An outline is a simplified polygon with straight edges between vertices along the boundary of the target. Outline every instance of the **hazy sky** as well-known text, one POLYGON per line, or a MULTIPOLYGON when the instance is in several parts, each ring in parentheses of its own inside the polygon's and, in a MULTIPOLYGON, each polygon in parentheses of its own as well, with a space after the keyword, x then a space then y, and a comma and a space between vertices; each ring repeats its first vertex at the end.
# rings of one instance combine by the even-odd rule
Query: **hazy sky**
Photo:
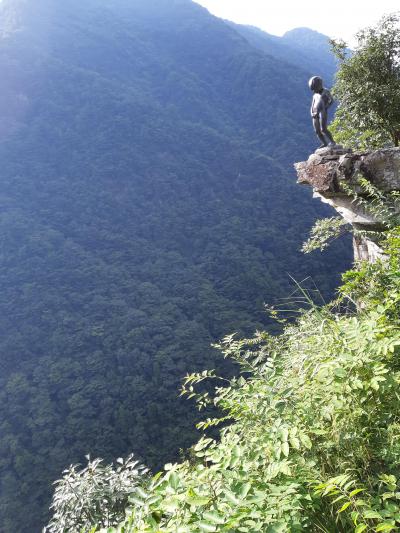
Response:
POLYGON ((240 23, 253 25, 275 35, 281 35, 288 30, 298 27, 306 26, 332 37, 345 39, 349 44, 354 44, 352 37, 361 28, 375 24, 383 15, 400 10, 400 4, 399 0, 315 0, 198 0, 194 0, 217 16, 240 23))

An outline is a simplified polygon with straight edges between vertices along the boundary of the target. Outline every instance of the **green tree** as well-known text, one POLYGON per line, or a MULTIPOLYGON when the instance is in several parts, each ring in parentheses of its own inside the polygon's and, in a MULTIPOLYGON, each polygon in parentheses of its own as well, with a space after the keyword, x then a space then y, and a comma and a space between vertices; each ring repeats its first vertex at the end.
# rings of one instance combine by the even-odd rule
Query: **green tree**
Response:
POLYGON ((400 28, 399 23, 400 11, 386 16, 374 27, 365 28, 356 35, 358 43, 354 53, 350 54, 344 42, 332 42, 334 51, 340 62, 334 88, 334 92, 340 103, 332 126, 337 140, 347 145, 359 148, 370 148, 393 144, 399 147, 400 139, 400 28))

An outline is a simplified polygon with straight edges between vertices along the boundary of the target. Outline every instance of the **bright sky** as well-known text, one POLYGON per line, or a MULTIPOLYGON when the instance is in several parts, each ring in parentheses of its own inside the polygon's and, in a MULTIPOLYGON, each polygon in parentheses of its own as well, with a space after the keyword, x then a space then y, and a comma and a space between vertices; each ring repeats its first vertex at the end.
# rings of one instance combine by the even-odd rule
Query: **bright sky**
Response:
POLYGON ((365 27, 373 25, 385 14, 392 13, 400 9, 400 0, 273 0, 193 0, 206 8, 215 15, 239 23, 257 26, 267 32, 276 35, 281 35, 287 31, 296 27, 308 27, 334 38, 343 38, 349 45, 354 45, 353 35, 359 30, 365 27))

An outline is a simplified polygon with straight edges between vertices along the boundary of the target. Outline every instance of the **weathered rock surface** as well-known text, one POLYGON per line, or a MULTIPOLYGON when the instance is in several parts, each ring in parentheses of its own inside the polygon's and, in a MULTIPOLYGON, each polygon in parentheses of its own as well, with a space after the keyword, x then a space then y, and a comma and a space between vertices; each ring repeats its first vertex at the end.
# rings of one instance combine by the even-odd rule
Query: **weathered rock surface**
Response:
POLYGON ((374 214, 368 210, 368 195, 358 184, 361 177, 367 180, 376 188, 385 193, 396 191, 400 191, 400 148, 390 148, 367 152, 356 153, 338 146, 317 149, 306 162, 295 163, 295 167, 298 175, 298 183, 313 186, 314 195, 337 210, 343 218, 357 229, 375 232, 371 238, 363 237, 357 237, 354 241, 355 260, 367 260, 373 262, 383 255, 379 245, 379 233, 385 231, 386 227, 378 215, 374 214), (367 202, 356 201, 349 191, 349 188, 365 199, 367 202))

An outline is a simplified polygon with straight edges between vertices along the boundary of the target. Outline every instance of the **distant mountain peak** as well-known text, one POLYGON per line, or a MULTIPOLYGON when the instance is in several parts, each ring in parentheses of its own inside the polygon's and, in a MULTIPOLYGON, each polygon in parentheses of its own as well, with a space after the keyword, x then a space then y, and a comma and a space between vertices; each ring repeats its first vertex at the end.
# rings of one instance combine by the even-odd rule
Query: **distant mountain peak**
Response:
POLYGON ((288 44, 299 45, 305 48, 309 48, 311 49, 322 46, 326 49, 329 49, 329 43, 330 37, 315 30, 305 27, 299 27, 288 31, 282 36, 282 40, 288 44))
POLYGON ((264 31, 257 27, 249 25, 240 25, 228 21, 224 21, 246 39, 252 46, 262 51, 268 55, 278 58, 280 60, 303 69, 306 76, 317 72, 321 74, 328 84, 333 83, 333 77, 337 67, 336 61, 334 56, 330 49, 329 41, 329 37, 312 29, 305 27, 295 28, 286 32, 282 37, 275 36, 264 31))
POLYGON ((318 36, 325 39, 330 38, 320 32, 319 32, 308 27, 298 27, 290 30, 284 33, 283 38, 297 37, 308 36, 308 35, 316 37, 318 36))

